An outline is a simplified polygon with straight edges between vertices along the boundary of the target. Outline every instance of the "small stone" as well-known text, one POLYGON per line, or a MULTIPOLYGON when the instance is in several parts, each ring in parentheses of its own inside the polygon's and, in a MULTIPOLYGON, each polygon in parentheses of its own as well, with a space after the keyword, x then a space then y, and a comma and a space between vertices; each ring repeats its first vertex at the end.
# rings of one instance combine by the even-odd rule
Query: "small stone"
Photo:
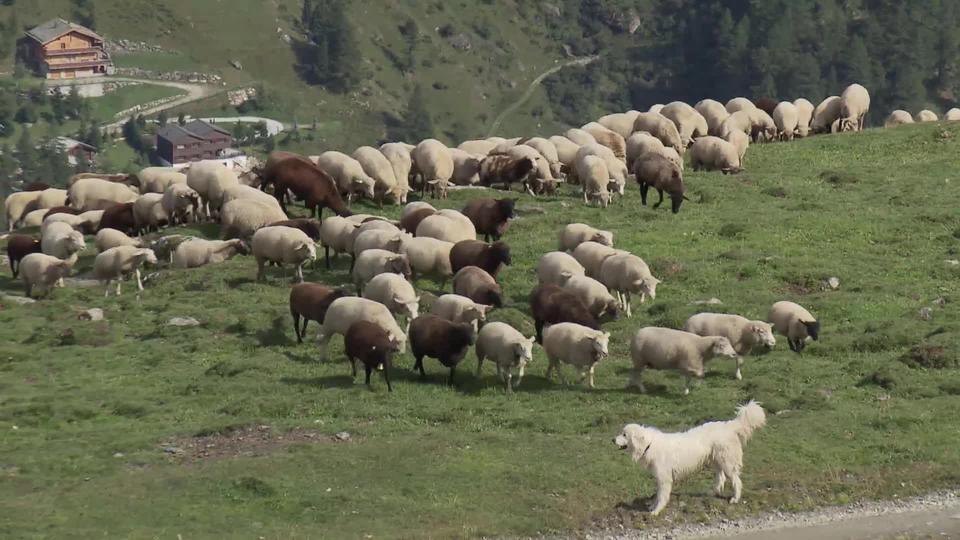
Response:
POLYGON ((231 66, 240 71, 242 71, 243 67, 240 61, 236 60, 232 60, 229 62, 231 66))
POLYGON ((919 310, 918 314, 921 320, 928 321, 932 319, 932 308, 928 307, 924 307, 919 310))
POLYGON ((170 454, 173 455, 179 454, 183 452, 180 448, 173 446, 164 446, 162 449, 164 453, 170 454))
POLYGON ((350 433, 346 432, 338 432, 335 436, 336 439, 340 441, 348 441, 352 438, 351 437, 350 433))
POLYGON ((124 454, 120 452, 117 452, 113 454, 114 459, 115 458, 120 458, 124 457, 124 454))
POLYGON ((947 265, 952 266, 960 266, 960 260, 954 259, 949 259, 944 261, 947 265))
POLYGON ((831 290, 837 290, 840 286, 840 282, 839 278, 835 277, 830 277, 827 281, 827 285, 829 286, 831 290))
POLYGON ((195 319, 191 317, 174 317, 169 320, 167 324, 170 326, 182 327, 193 326, 199 326, 200 322, 195 319))
POLYGON ((717 298, 714 297, 707 300, 702 300, 691 302, 690 306, 691 305, 721 305, 724 303, 717 298))
POLYGON ((78 320, 91 321, 99 321, 104 319, 104 313, 102 309, 98 308, 92 308, 87 310, 81 311, 78 315, 78 320))

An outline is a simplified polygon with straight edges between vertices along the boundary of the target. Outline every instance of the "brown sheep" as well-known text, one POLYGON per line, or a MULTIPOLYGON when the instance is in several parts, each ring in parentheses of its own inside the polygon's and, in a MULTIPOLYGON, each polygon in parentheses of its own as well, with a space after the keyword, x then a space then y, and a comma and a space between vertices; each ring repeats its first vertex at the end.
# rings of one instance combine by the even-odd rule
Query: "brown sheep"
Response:
POLYGON ((493 277, 484 270, 475 266, 467 266, 455 273, 453 280, 453 293, 469 298, 479 304, 490 305, 496 307, 503 307, 502 290, 493 277))
POLYGON ((432 215, 436 214, 436 210, 432 208, 422 208, 409 213, 401 219, 400 224, 401 229, 415 235, 418 226, 423 220, 432 215))
POLYGON ((68 214, 73 215, 78 215, 84 212, 67 206, 58 206, 56 207, 50 208, 44 216, 44 220, 48 217, 55 214, 60 213, 68 214))
POLYGON ((501 241, 490 244, 477 240, 463 240, 455 244, 450 252, 451 268, 454 273, 468 266, 475 266, 487 272, 495 279, 502 265, 510 265, 512 261, 509 245, 501 241))
POLYGON ((535 323, 537 342, 542 344, 542 333, 545 325, 567 322, 579 324, 595 330, 600 330, 600 325, 581 298, 576 294, 554 284, 544 284, 535 288, 530 295, 531 312, 535 323))
POLYGON ((768 97, 762 97, 753 101, 754 105, 759 109, 763 111, 769 115, 772 115, 774 110, 780 102, 774 98, 768 97))
POLYGON ((514 218, 514 212, 516 199, 475 198, 470 200, 461 212, 472 221, 478 234, 484 234, 484 240, 489 242, 491 238, 496 241, 500 239, 510 225, 510 220, 514 218))
POLYGON ((18 275, 20 261, 28 254, 42 252, 40 240, 28 235, 18 234, 12 234, 8 236, 6 250, 14 280, 18 275))
POLYGON ((295 228, 302 231, 310 238, 316 242, 320 240, 320 227, 321 225, 319 220, 310 218, 297 218, 299 219, 294 219, 279 221, 270 224, 267 226, 285 226, 295 228))
POLYGON ((300 156, 293 156, 268 163, 263 172, 263 188, 271 184, 274 189, 274 195, 280 204, 282 209, 286 212, 284 204, 288 189, 298 198, 305 201, 305 205, 311 212, 311 216, 322 219, 322 209, 329 206, 336 214, 344 217, 352 215, 351 211, 345 206, 333 178, 307 159, 300 156))
POLYGON ((308 322, 312 320, 322 325, 328 308, 333 301, 341 297, 348 296, 347 292, 342 289, 336 289, 315 283, 299 283, 292 287, 289 299, 289 306, 298 343, 302 342, 308 322), (303 318, 303 326, 299 326, 301 317, 303 318))
POLYGON ((51 188, 51 186, 45 182, 35 181, 23 187, 22 191, 26 192, 33 191, 42 191, 51 188))
POLYGON ((363 320, 352 323, 344 337, 345 353, 352 366, 352 376, 356 378, 356 360, 360 360, 364 365, 366 377, 365 383, 369 388, 372 369, 382 367, 388 391, 392 392, 389 374, 392 354, 401 351, 401 344, 393 339, 377 324, 363 320))
POLYGON ((652 208, 658 208, 662 204, 664 191, 669 194, 672 202, 672 212, 675 214, 679 212, 682 202, 687 199, 684 195, 684 188, 682 173, 677 165, 672 161, 658 154, 648 153, 635 162, 633 171, 640 188, 642 204, 646 207, 648 189, 652 187, 657 190, 660 199, 652 208))
POLYGON ((136 225, 133 212, 134 202, 120 204, 116 203, 105 209, 99 224, 98 231, 103 229, 110 228, 122 231, 127 234, 133 234, 136 230, 136 225))
POLYGON ((409 332, 411 351, 416 361, 413 369, 419 370, 422 378, 427 378, 423 365, 423 356, 436 358, 446 367, 450 369, 448 384, 453 385, 456 367, 466 354, 470 346, 475 343, 476 333, 470 323, 454 323, 436 316, 427 314, 419 316, 411 322, 409 332))
POLYGON ((496 183, 504 183, 504 189, 509 190, 512 183, 523 183, 530 174, 536 170, 536 163, 530 158, 517 158, 510 155, 489 155, 481 161, 479 173, 479 185, 490 187, 496 183))

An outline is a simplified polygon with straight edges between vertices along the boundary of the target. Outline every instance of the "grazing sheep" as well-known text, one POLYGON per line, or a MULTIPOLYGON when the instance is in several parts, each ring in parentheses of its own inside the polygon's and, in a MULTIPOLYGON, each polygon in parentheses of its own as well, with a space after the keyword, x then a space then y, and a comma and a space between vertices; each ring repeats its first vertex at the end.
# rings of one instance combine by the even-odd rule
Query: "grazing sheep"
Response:
POLYGON ((632 171, 637 160, 651 154, 656 154, 668 158, 683 171, 683 163, 679 156, 674 149, 665 147, 660 140, 645 132, 637 132, 630 136, 626 143, 627 147, 627 154, 626 165, 628 170, 632 171))
POLYGON ((841 117, 842 99, 838 96, 830 96, 826 98, 815 108, 811 122, 811 129, 815 134, 831 132, 836 122, 841 117))
POLYGON ((960 121, 960 108, 953 108, 948 110, 944 117, 944 121, 960 121))
POLYGON ((750 145, 750 137, 745 133, 739 130, 733 129, 735 130, 729 130, 722 138, 734 146, 737 152, 741 166, 742 166, 745 155, 750 145))
POLYGON ((7 237, 6 251, 11 269, 13 279, 18 278, 19 266, 23 258, 32 253, 42 253, 42 248, 41 241, 31 236, 20 234, 12 234, 7 237))
POLYGON ((553 142, 541 137, 533 137, 522 143, 534 149, 547 161, 551 173, 554 178, 559 178, 561 174, 562 163, 560 161, 557 148, 553 142))
POLYGON ((470 140, 462 142, 457 148, 468 153, 475 155, 487 156, 497 147, 499 143, 495 141, 486 140, 480 139, 482 140, 470 140))
POLYGON ((49 188, 38 192, 39 194, 36 200, 36 208, 46 208, 48 209, 60 206, 68 206, 67 200, 69 192, 66 190, 54 188, 49 188))
POLYGON ((479 183, 479 174, 481 161, 485 156, 471 154, 465 151, 455 148, 448 149, 454 165, 453 175, 451 177, 451 182, 459 186, 467 186, 479 183))
POLYGON ((476 240, 463 240, 455 244, 450 253, 451 267, 454 272, 469 266, 479 267, 495 278, 503 265, 509 266, 512 262, 509 245, 501 241, 490 244, 476 240))
POLYGON ((628 252, 616 249, 597 242, 589 241, 584 242, 577 246, 572 253, 573 258, 585 269, 585 274, 591 277, 598 278, 604 261, 611 256, 619 254, 628 254, 628 252))
POLYGON ((726 134, 732 131, 740 131, 749 136, 753 129, 754 122, 748 111, 738 111, 729 115, 719 127, 720 137, 726 137, 726 134))
POLYGON ((422 221, 428 217, 437 214, 436 210, 432 208, 419 208, 403 216, 400 222, 400 228, 404 231, 414 234, 422 221))
MULTIPOLYGON (((254 187, 242 184, 238 184, 224 188, 221 198, 221 206, 232 200, 241 199, 257 201, 269 205, 274 206, 279 209, 280 206, 275 197, 260 190, 254 187)), ((188 186, 184 186, 179 189, 185 188, 193 190, 188 186)))
POLYGON ((223 197, 225 191, 230 187, 240 185, 239 179, 236 173, 217 161, 201 161, 191 165, 187 173, 187 185, 199 194, 201 203, 198 214, 204 218, 211 218, 216 215, 224 204, 223 197))
POLYGON ((707 120, 693 107, 686 103, 679 101, 668 103, 659 113, 673 122, 677 128, 681 139, 681 143, 686 147, 691 143, 694 138, 708 135, 709 128, 707 120))
MULTIPOLYGON (((273 185, 274 195, 285 213, 284 201, 288 191, 305 202, 305 206, 310 210, 310 216, 321 220, 323 208, 330 207, 338 216, 345 217, 352 215, 340 196, 336 183, 330 176, 307 159, 300 156, 292 156, 277 160, 273 163, 269 161, 264 171, 262 189, 273 185)), ((273 160, 275 152, 270 156, 273 160)))
POLYGON ((773 333, 772 325, 762 321, 752 321, 738 315, 713 313, 700 313, 689 317, 682 330, 701 336, 721 336, 728 339, 737 353, 735 377, 738 380, 742 379, 741 369, 744 356, 750 353, 754 346, 759 345, 772 349, 776 343, 773 333))
POLYGON ((596 122, 590 122, 580 128, 590 134, 596 139, 597 143, 610 149, 618 159, 624 159, 626 155, 625 148, 625 138, 618 133, 596 122))
POLYGON ((265 267, 267 262, 274 262, 281 265, 288 264, 296 264, 296 278, 298 282, 303 282, 302 268, 305 263, 316 258, 316 251, 313 241, 300 230, 289 227, 265 227, 258 230, 253 234, 251 247, 258 266, 257 281, 262 280, 265 276, 265 267))
POLYGON ((562 170, 565 172, 572 170, 576 155, 580 146, 564 136, 551 136, 548 140, 553 144, 557 151, 558 158, 562 166, 562 170))
POLYGON ((773 98, 768 96, 764 96, 754 100, 754 104, 757 109, 762 111, 769 115, 772 115, 773 111, 779 103, 779 101, 773 98))
POLYGON ((583 180, 587 176, 581 176, 580 172, 586 156, 595 156, 601 158, 605 164, 608 177, 608 181, 602 184, 608 189, 616 191, 618 195, 623 195, 627 179, 628 171, 624 161, 616 157, 610 149, 598 144, 582 145, 578 151, 574 167, 575 178, 579 180, 581 184, 586 185, 583 180))
POLYGON ((74 209, 67 206, 57 206, 49 209, 45 209, 47 213, 44 218, 60 213, 78 216, 84 213, 80 210, 74 209))
POLYGON ((429 237, 419 237, 405 236, 402 241, 400 252, 406 256, 411 267, 412 276, 413 280, 419 275, 439 280, 441 284, 441 288, 445 287, 446 282, 454 273, 451 266, 450 255, 454 243, 444 241, 429 237))
MULTIPOLYGON (((200 208, 200 195, 193 188, 181 183, 175 183, 167 187, 163 193, 161 200, 161 207, 168 216, 171 224, 176 225, 184 224, 190 221, 191 216, 197 216, 200 208)), ((248 186, 239 185, 228 189, 224 196, 225 200, 235 194, 228 190, 242 188, 256 191, 264 196, 270 197, 248 186)), ((269 202, 275 204, 275 200, 269 202)))
POLYGON ((798 118, 797 136, 801 138, 808 137, 815 107, 810 101, 804 98, 798 98, 793 103, 797 110, 798 118))
POLYGON ((33 294, 38 288, 49 294, 57 283, 62 283, 63 277, 69 275, 77 259, 77 252, 66 259, 61 259, 42 253, 31 253, 26 255, 19 261, 18 272, 25 286, 25 295, 30 298, 34 298, 33 294))
POLYGON ((575 165, 576 174, 582 184, 584 203, 589 203, 596 201, 601 208, 605 208, 609 205, 611 198, 608 188, 609 180, 610 176, 605 162, 602 158, 592 155, 588 155, 578 159, 575 165))
POLYGON ((938 122, 938 116, 933 112, 926 109, 919 112, 916 117, 916 121, 921 123, 930 122, 938 122))
POLYGON ((38 209, 31 211, 24 216, 21 223, 21 228, 28 228, 37 227, 41 225, 48 211, 47 209, 38 209))
POLYGON ((321 223, 320 236, 321 243, 324 247, 326 267, 330 269, 330 251, 333 250, 335 257, 341 253, 351 253, 353 244, 354 237, 353 233, 361 225, 353 223, 347 219, 339 216, 330 216, 321 223))
POLYGON ((578 146, 582 146, 588 144, 596 144, 597 140, 589 133, 581 129, 571 128, 564 133, 564 137, 578 146))
POLYGON ((573 257, 566 252, 558 251, 547 253, 540 257, 535 269, 538 279, 539 285, 550 284, 555 284, 559 285, 565 281, 564 274, 568 273, 571 275, 585 275, 585 270, 581 264, 573 257))
POLYGON ((716 101, 711 99, 703 99, 694 106, 695 110, 701 114, 707 122, 708 128, 708 135, 718 136, 722 136, 721 126, 730 114, 722 103, 716 101))
POLYGON ((104 209, 103 204, 97 201, 109 201, 113 203, 131 203, 137 199, 139 195, 136 189, 126 185, 95 178, 85 178, 78 181, 67 189, 66 204, 74 208, 85 211, 104 209))
POLYGON ((698 138, 690 148, 691 166, 694 171, 705 170, 719 170, 724 174, 737 174, 743 170, 741 165, 738 151, 734 145, 721 138, 710 136, 698 138))
POLYGON ((224 204, 221 211, 222 239, 250 239, 258 230, 278 221, 288 220, 288 216, 274 205, 270 205, 257 201, 242 199, 236 199, 224 204))
POLYGON ((409 331, 410 322, 418 316, 419 310, 419 304, 421 297, 417 295, 412 285, 402 275, 394 273, 382 273, 373 277, 367 284, 362 297, 382 303, 393 313, 398 316, 403 316, 407 318, 407 325, 403 331, 409 331))
POLYGON ((469 218, 454 210, 442 210, 435 214, 427 217, 421 221, 416 230, 416 237, 429 237, 453 243, 463 240, 476 240, 476 230, 469 218))
POLYGON ((889 128, 904 124, 913 124, 914 120, 908 111, 901 110, 892 111, 885 121, 884 127, 889 128))
POLYGON ((357 239, 364 233, 374 231, 386 232, 394 236, 399 236, 402 232, 392 223, 382 219, 370 219, 364 221, 352 231, 351 235, 352 239, 350 243, 350 252, 354 257, 359 253, 356 249, 357 239))
POLYGON ((171 263, 174 268, 194 268, 211 264, 218 264, 230 259, 238 254, 249 254, 250 250, 244 242, 238 239, 226 240, 221 241, 198 239, 181 242, 171 253, 171 263))
MULTIPOLYGON (((49 224, 57 222, 65 223, 84 234, 91 233, 95 233, 99 223, 99 217, 96 218, 96 224, 89 222, 87 215, 91 215, 95 213, 101 217, 103 211, 93 211, 79 214, 56 213, 45 215, 41 225, 41 233, 49 224)), ((45 212, 47 210, 40 210, 45 212)))
POLYGON ((575 323, 596 330, 600 330, 600 323, 590 312, 587 306, 576 293, 563 289, 560 285, 548 284, 542 284, 532 291, 529 299, 532 315, 534 319, 537 341, 542 343, 544 326, 564 322, 575 323))
POLYGON ((511 190, 511 183, 524 183, 528 177, 536 170, 536 161, 526 157, 517 157, 499 154, 493 154, 486 157, 480 162, 479 177, 479 184, 490 188, 495 184, 502 183, 505 190, 511 190))
POLYGON ((403 143, 386 143, 381 146, 379 150, 389 162, 393 171, 397 183, 396 192, 403 193, 401 202, 406 203, 408 194, 411 190, 409 183, 409 177, 412 167, 412 160, 410 151, 403 143))
POLYGON ((167 225, 169 218, 161 203, 163 195, 156 193, 148 193, 140 196, 133 204, 133 211, 135 230, 139 233, 147 232, 157 230, 161 227, 167 225))
POLYGON ((865 119, 870 107, 870 95, 866 88, 858 84, 850 84, 841 95, 841 109, 839 131, 863 131, 865 119))
POLYGON ((779 301, 772 306, 768 314, 767 321, 771 323, 777 332, 787 337, 790 348, 793 352, 801 353, 805 347, 807 338, 817 341, 819 337, 820 323, 803 307, 795 303, 787 301, 779 301))
POLYGON ((535 165, 536 172, 527 175, 524 179, 524 187, 531 195, 535 195, 555 192, 557 180, 553 175, 549 162, 535 149, 525 144, 518 144, 507 150, 506 155, 516 159, 530 159, 535 165))
POLYGON ((445 294, 438 297, 431 306, 431 314, 455 323, 460 323, 471 324, 476 330, 480 324, 486 321, 486 315, 492 307, 488 305, 479 304, 467 297, 455 294, 445 294))
POLYGON ((580 371, 581 381, 588 374, 588 388, 594 388, 594 370, 596 363, 608 356, 608 346, 610 334, 574 323, 564 322, 548 326, 543 332, 543 347, 549 362, 546 374, 548 380, 555 369, 563 383, 565 381, 560 366, 561 362, 573 365, 580 371))
POLYGON ((635 122, 634 131, 644 131, 659 139, 665 146, 674 148, 682 156, 686 148, 683 144, 676 126, 670 119, 658 113, 647 112, 639 114, 635 122))
POLYGON ((139 239, 131 238, 123 232, 112 228, 105 228, 97 232, 95 239, 95 246, 98 253, 101 253, 109 249, 120 246, 143 247, 143 242, 139 239))
POLYGON ((294 219, 284 220, 271 223, 268 226, 285 226, 299 229, 314 241, 317 242, 321 240, 321 225, 320 221, 312 218, 298 218, 294 219))
POLYGON ((65 223, 59 222, 53 222, 48 225, 42 233, 41 240, 42 253, 61 259, 66 259, 75 253, 85 249, 85 244, 83 235, 65 223))
POLYGON ((778 104, 773 112, 772 117, 777 129, 777 135, 780 141, 792 141, 798 128, 799 114, 795 105, 787 100, 778 104))
POLYGON ((289 307, 298 343, 302 343, 308 323, 312 320, 322 326, 329 306, 336 300, 349 295, 346 290, 328 287, 322 284, 305 282, 294 285, 291 289, 289 300, 289 307), (302 327, 300 323, 301 317, 303 321, 302 327))
POLYGON ((619 315, 619 302, 601 282, 590 277, 568 274, 563 274, 564 281, 561 285, 564 289, 574 293, 581 299, 596 320, 607 319, 617 319, 619 315))
POLYGON ((430 357, 437 358, 441 364, 450 369, 448 384, 453 386, 457 364, 465 357, 469 347, 476 341, 476 333, 471 324, 455 323, 430 314, 426 314, 414 319, 410 326, 409 336, 411 351, 416 361, 413 370, 419 370, 422 378, 427 378, 423 365, 423 357, 430 357))
POLYGON ((379 149, 369 146, 362 146, 353 151, 352 158, 360 164, 365 174, 374 180, 374 191, 376 200, 382 205, 384 199, 392 200, 397 205, 405 203, 409 189, 409 185, 400 185, 396 178, 394 168, 390 161, 379 149))
POLYGON ((664 104, 655 104, 650 106, 647 112, 652 113, 659 114, 665 106, 664 104))
POLYGON ((502 290, 493 277, 482 269, 474 266, 468 266, 455 273, 453 280, 453 293, 470 298, 477 303, 494 306, 498 308, 502 307, 502 290))
POLYGON ((334 300, 329 306, 324 317, 318 337, 319 358, 321 362, 325 360, 327 344, 334 335, 345 335, 351 325, 358 321, 362 320, 375 324, 387 333, 390 338, 398 343, 398 349, 402 350, 406 341, 405 335, 386 306, 378 302, 363 298, 346 296, 334 300))
POLYGON ((678 213, 683 202, 686 198, 684 194, 685 190, 681 171, 677 165, 668 159, 658 154, 650 154, 640 159, 634 163, 634 175, 640 187, 642 205, 646 206, 648 189, 652 187, 657 190, 660 199, 652 208, 658 208, 662 203, 665 190, 671 198, 671 209, 674 214, 678 213))
POLYGON ((399 274, 406 278, 410 277, 411 273, 409 262, 406 256, 382 249, 370 249, 363 252, 356 257, 356 261, 351 273, 353 282, 357 288, 358 295, 363 292, 363 286, 377 275, 385 273, 392 273, 399 274))
POLYGON ((489 242, 491 238, 495 241, 500 239, 509 227, 511 218, 513 220, 516 199, 475 198, 468 201, 462 212, 474 225, 476 232, 484 235, 484 240, 489 242))
POLYGON ((382 368, 388 391, 392 393, 392 388, 389 375, 392 355, 402 350, 402 344, 390 336, 386 331, 376 324, 361 320, 352 324, 344 336, 344 343, 345 353, 352 366, 352 376, 356 378, 356 361, 360 360, 365 370, 365 383, 369 388, 372 369, 382 368))
POLYGON ((332 177, 337 185, 341 195, 346 197, 349 204, 356 195, 365 196, 371 200, 375 199, 375 180, 366 174, 361 164, 353 158, 343 153, 335 151, 327 151, 318 156, 310 158, 318 167, 332 177))
POLYGON ((429 185, 434 192, 434 197, 441 198, 446 198, 448 185, 454 171, 453 159, 447 147, 442 143, 434 139, 427 139, 420 142, 411 153, 412 160, 418 171, 423 175, 422 194, 429 185))
POLYGON ((634 130, 634 125, 639 111, 629 111, 624 113, 617 113, 605 115, 597 120, 597 123, 618 134, 625 138, 630 137, 634 130))
POLYGON ((770 115, 761 109, 757 108, 750 112, 751 122, 751 137, 754 142, 766 142, 771 141, 775 138, 777 130, 776 124, 770 115))
POLYGON ((143 291, 140 268, 144 263, 151 264, 157 264, 158 260, 154 252, 150 249, 131 246, 118 246, 99 253, 94 260, 94 267, 93 272, 98 281, 105 286, 105 297, 109 296, 111 282, 117 280, 116 296, 120 296, 122 280, 132 274, 136 277, 138 291, 143 291))
POLYGON ((609 231, 600 230, 583 223, 573 223, 565 226, 562 230, 559 237, 559 245, 558 249, 562 251, 574 251, 581 243, 588 242, 595 242, 607 246, 613 247, 613 233, 609 231))
POLYGON ((598 280, 612 291, 616 292, 626 312, 627 317, 632 317, 631 294, 640 294, 641 305, 645 302, 648 295, 652 300, 656 298, 656 289, 660 281, 652 275, 646 263, 640 258, 631 254, 615 254, 603 260, 600 270, 598 280))
POLYGON ((142 194, 151 193, 163 193, 172 185, 178 184, 183 185, 187 185, 187 175, 170 167, 148 167, 141 170, 137 175, 137 183, 142 194))
POLYGON ((704 378, 704 364, 717 355, 736 359, 737 354, 727 337, 713 336, 703 337, 683 331, 657 327, 647 327, 639 330, 631 341, 631 355, 633 362, 633 370, 628 387, 636 387, 642 392, 646 392, 642 379, 643 369, 670 369, 682 372, 685 376, 685 395, 689 394, 691 377, 704 378))
POLYGON ((362 232, 357 235, 353 243, 352 249, 353 261, 362 253, 368 250, 375 249, 384 250, 396 253, 400 253, 400 249, 402 244, 403 233, 398 231, 378 229, 370 229, 362 232))
POLYGON ((489 358, 496 364, 498 377, 505 382, 508 392, 512 392, 515 385, 519 387, 527 364, 532 361, 532 351, 535 337, 526 338, 517 330, 505 323, 499 322, 492 322, 481 329, 477 337, 475 351, 478 361, 476 377, 480 376, 484 359, 489 358), (513 370, 517 368, 517 376, 516 383, 513 382, 513 370))
POLYGON ((726 107, 727 111, 731 114, 740 111, 748 112, 752 110, 756 109, 756 105, 748 99, 743 97, 739 97, 731 99, 727 102, 726 107))
POLYGON ((98 225, 98 229, 109 228, 117 229, 129 234, 136 233, 138 229, 136 225, 136 220, 134 214, 134 203, 113 203, 102 211, 101 218, 98 225))

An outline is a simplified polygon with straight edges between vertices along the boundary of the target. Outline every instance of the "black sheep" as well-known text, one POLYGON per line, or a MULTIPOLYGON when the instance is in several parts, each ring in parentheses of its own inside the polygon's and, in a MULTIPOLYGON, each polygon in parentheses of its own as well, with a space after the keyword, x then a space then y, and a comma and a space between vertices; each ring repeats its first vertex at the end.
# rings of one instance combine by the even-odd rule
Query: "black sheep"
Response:
POLYGON ((416 360, 414 368, 419 370, 422 378, 426 377, 423 365, 423 356, 435 357, 446 367, 450 368, 448 384, 453 384, 457 364, 464 358, 470 345, 475 344, 476 334, 471 324, 463 323, 454 323, 433 315, 421 315, 411 322, 409 330, 409 337, 412 353, 416 360))

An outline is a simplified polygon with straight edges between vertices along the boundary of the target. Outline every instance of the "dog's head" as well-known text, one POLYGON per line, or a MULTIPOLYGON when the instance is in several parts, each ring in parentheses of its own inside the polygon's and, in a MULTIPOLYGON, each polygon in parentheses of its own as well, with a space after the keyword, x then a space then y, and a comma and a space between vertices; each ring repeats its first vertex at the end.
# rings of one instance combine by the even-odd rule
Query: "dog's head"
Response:
POLYGON ((637 424, 627 424, 620 433, 614 439, 614 443, 622 450, 628 450, 631 456, 634 461, 640 461, 649 449, 657 434, 657 430, 637 424))

